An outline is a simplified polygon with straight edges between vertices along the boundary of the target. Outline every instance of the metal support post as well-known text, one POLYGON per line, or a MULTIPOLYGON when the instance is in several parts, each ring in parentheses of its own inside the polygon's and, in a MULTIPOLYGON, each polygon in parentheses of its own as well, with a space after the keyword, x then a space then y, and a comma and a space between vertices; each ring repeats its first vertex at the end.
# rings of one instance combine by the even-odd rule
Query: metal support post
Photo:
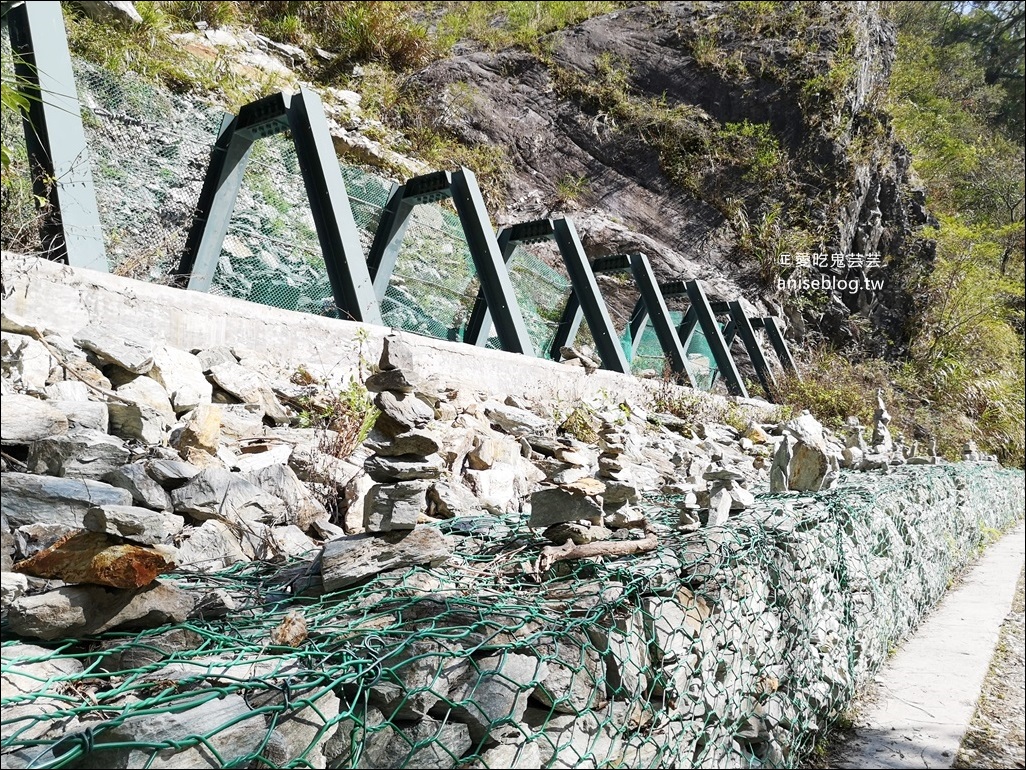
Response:
MULTIPOLYGON (((475 298, 475 303, 464 331, 464 342, 482 347, 487 344, 492 324, 491 316, 489 312, 482 287, 480 287, 475 298)), ((497 241, 504 264, 508 264, 512 258, 518 240, 513 237, 514 227, 504 227, 498 234, 497 241)))
POLYGON ((776 388, 776 379, 766 360, 750 322, 739 301, 730 301, 729 306, 730 317, 745 348, 761 385, 771 402, 776 388))
POLYGON ((561 360, 561 351, 563 347, 570 345, 575 340, 584 317, 576 293, 571 289, 554 337, 549 354, 551 359, 557 361, 561 360))
POLYGON ((218 263, 234 205, 237 198, 254 140, 237 130, 238 119, 229 113, 223 117, 217 138, 212 148, 208 168, 182 257, 176 273, 179 282, 191 290, 209 292, 218 263))
POLYGON ((768 338, 776 353, 780 362, 784 369, 800 379, 800 375, 775 317, 767 316, 762 319, 764 328, 768 338))
POLYGON ((685 313, 679 326, 677 332, 685 351, 689 349, 693 336, 695 330, 698 324, 698 316, 694 306, 690 306, 685 313))
POLYGON ((382 325, 380 310, 361 245, 349 200, 320 99, 316 92, 304 88, 293 98, 288 114, 288 121, 294 141, 336 306, 343 318, 382 325))
POLYGON ((674 372, 685 374, 692 388, 697 388, 697 382, 689 360, 678 336, 671 322, 669 311, 646 256, 642 254, 632 254, 628 256, 632 274, 638 287, 652 323, 664 352, 674 372))
POLYGON ((596 349, 605 369, 622 373, 630 373, 630 366, 626 359, 617 333, 601 295, 593 272, 585 254, 583 246, 571 220, 564 218, 553 221, 554 238, 566 265, 573 290, 596 344, 596 349))
POLYGON ((384 300, 386 291, 397 261, 403 239, 412 215, 414 204, 405 197, 406 185, 394 185, 381 215, 367 258, 369 273, 373 282, 375 294, 379 302, 384 300))
POLYGON ((30 108, 23 121, 34 194, 46 203, 40 236, 48 257, 71 265, 105 272, 109 270, 91 170, 90 154, 87 146, 60 3, 52 0, 19 4, 7 12, 17 80, 29 86, 24 89, 30 108))
POLYGON ((631 353, 632 359, 637 353, 640 346, 640 342, 648 324, 648 314, 643 297, 639 297, 632 311, 628 324, 631 336, 631 353))
POLYGON ((719 326, 708 301, 698 281, 693 280, 686 283, 687 292, 692 306, 696 311, 700 325, 712 352, 718 368, 725 380, 730 393, 735 396, 748 397, 748 392, 727 347, 719 326))
POLYGON ((489 220, 487 209, 473 173, 467 169, 462 168, 452 174, 451 193, 483 291, 488 308, 493 317, 498 337, 503 350, 530 355, 534 354, 533 349, 510 278, 489 220))
POLYGON ((729 350, 737 334, 737 328, 733 320, 729 320, 722 328, 722 332, 726 346, 729 350))

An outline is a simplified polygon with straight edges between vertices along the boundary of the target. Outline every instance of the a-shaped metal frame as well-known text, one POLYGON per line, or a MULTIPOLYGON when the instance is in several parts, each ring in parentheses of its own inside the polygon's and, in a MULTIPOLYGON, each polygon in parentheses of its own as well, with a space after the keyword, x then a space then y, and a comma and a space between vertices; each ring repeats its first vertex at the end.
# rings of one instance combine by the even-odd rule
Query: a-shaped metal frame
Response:
POLYGON ((4 17, 9 25, 17 81, 30 106, 23 122, 34 195, 47 203, 42 215, 41 239, 51 259, 66 261, 70 266, 109 271, 88 152, 60 2, 24 2, 11 8, 4 17))
POLYGON ((474 174, 465 167, 455 172, 440 171, 412 178, 403 185, 393 188, 382 214, 367 260, 374 292, 379 302, 384 299, 414 207, 419 204, 439 201, 451 197, 455 206, 480 283, 485 303, 493 317, 500 345, 504 351, 533 355, 533 349, 501 250, 489 220, 489 216, 474 174))
POLYGON ((800 375, 775 317, 748 318, 738 301, 712 303, 713 312, 718 314, 729 313, 730 319, 724 327, 723 334, 729 349, 736 335, 740 337, 766 393, 771 395, 777 384, 776 378, 754 333, 758 329, 764 330, 783 369, 800 379, 800 375))
POLYGON ((734 361, 710 303, 697 280, 684 282, 684 291, 690 301, 691 305, 682 322, 678 332, 686 350, 696 327, 700 326, 713 355, 719 374, 723 376, 729 393, 736 396, 748 397, 748 391, 734 361))
MULTIPOLYGON (((506 227, 499 231, 497 240, 504 262, 509 262, 518 244, 535 243, 554 240, 566 266, 574 296, 581 299, 579 305, 583 319, 587 321, 595 341, 597 352, 605 369, 622 373, 630 373, 630 368, 620 344, 616 330, 603 300, 583 247, 572 221, 568 218, 535 220, 506 227)), ((491 325, 491 319, 483 292, 479 292, 465 332, 464 341, 478 345, 486 345, 491 325)), ((558 360, 562 345, 555 346, 548 352, 552 358, 558 360)))
MULTIPOLYGON (((707 302, 712 316, 727 314, 729 318, 722 328, 721 335, 724 348, 728 352, 736 336, 740 337, 762 387, 768 395, 774 392, 776 385, 776 378, 756 337, 755 329, 764 328, 783 368, 797 374, 795 364, 774 317, 749 318, 738 301, 725 302, 707 302)), ((689 347, 692 335, 699 324, 699 311, 692 302, 678 329, 678 334, 685 349, 689 347)), ((697 292, 703 292, 697 282, 675 282, 659 285, 664 297, 689 296, 689 285, 694 284, 697 292)), ((631 320, 632 333, 637 334, 634 338, 635 351, 648 319, 640 302, 634 308, 631 320)), ((715 358, 717 344, 714 338, 709 344, 715 358)), ((723 371, 730 387, 730 370, 717 369, 723 371)))
MULTIPOLYGON (((646 255, 638 253, 600 257, 591 262, 592 273, 619 272, 630 271, 641 294, 638 305, 644 308, 645 319, 651 319, 661 346, 673 372, 685 374, 691 387, 698 386, 694 371, 671 321, 670 314, 646 255)), ((554 357, 558 357, 558 350, 574 339, 584 316, 582 304, 587 301, 585 293, 572 290, 565 307, 553 345, 554 357)), ((594 297, 601 301, 596 285, 594 297)), ((634 328, 632 316, 632 333, 634 328)))
POLYGON ((340 168, 337 161, 320 98, 315 92, 304 88, 297 94, 274 94, 241 107, 237 117, 229 114, 225 116, 212 151, 200 198, 177 275, 192 290, 207 291, 212 283, 233 209, 239 192, 252 147, 258 140, 289 130, 295 146, 335 303, 342 318, 381 325, 382 320, 340 168))

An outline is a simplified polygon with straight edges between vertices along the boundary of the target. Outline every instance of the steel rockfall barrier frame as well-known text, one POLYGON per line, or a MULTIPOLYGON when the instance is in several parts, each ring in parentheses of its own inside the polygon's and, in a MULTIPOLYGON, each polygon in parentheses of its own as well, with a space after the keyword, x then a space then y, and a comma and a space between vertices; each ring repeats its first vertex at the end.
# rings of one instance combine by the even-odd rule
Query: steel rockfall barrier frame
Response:
MULTIPOLYGON (((488 343, 493 326, 502 351, 560 359, 563 348, 574 343, 583 320, 591 333, 603 369, 630 373, 629 359, 596 280, 596 274, 622 272, 631 276, 640 295, 628 322, 632 354, 636 352, 646 326, 651 322, 668 368, 695 388, 699 383, 687 352, 693 336, 700 329, 730 395, 748 397, 748 390, 731 353, 731 344, 738 338, 766 395, 771 398, 777 380, 755 333, 762 328, 784 371, 798 373, 776 318, 749 318, 740 301, 710 302, 697 280, 659 284, 647 256, 639 253, 588 258, 570 217, 534 220, 494 230, 474 173, 466 168, 422 174, 392 188, 365 256, 320 97, 305 87, 298 94, 276 93, 242 106, 237 115, 225 114, 214 142, 184 250, 174 275, 176 285, 193 291, 210 291, 254 144, 263 139, 287 132, 294 145, 335 307, 342 318, 383 326, 382 307, 415 206, 452 199, 479 285, 462 340, 478 347, 488 343), (546 350, 535 350, 507 267, 518 245, 554 241, 570 280, 570 291, 552 342, 546 350), (666 301, 685 297, 690 303, 681 323, 675 327, 666 301), (728 317, 722 327, 715 316, 728 317)), ((37 193, 49 202, 43 220, 44 242, 50 246, 52 257, 77 267, 108 270, 79 105, 59 2, 35 2, 13 7, 7 15, 19 81, 27 84, 32 107, 25 121, 26 144, 35 179, 56 181, 37 193)))

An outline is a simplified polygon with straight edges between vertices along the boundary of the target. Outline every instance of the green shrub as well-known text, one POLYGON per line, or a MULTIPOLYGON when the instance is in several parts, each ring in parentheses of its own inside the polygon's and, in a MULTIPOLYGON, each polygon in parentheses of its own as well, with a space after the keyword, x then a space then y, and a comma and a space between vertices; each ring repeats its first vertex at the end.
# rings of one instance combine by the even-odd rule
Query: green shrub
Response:
POLYGON ((785 374, 778 377, 778 387, 773 395, 776 402, 792 407, 796 411, 808 410, 828 427, 840 428, 848 417, 855 417, 865 426, 871 425, 876 405, 876 388, 884 389, 889 406, 894 399, 889 381, 887 365, 882 362, 853 363, 839 354, 823 347, 810 353, 808 365, 802 367, 801 377, 785 374))
POLYGON ((329 72, 336 72, 339 66, 355 62, 381 62, 396 70, 408 70, 422 66, 437 55, 437 50, 424 27, 412 18, 413 4, 380 0, 364 2, 343 1, 335 2, 299 2, 292 0, 266 0, 261 2, 242 2, 238 4, 248 19, 267 34, 284 34, 290 42, 310 46, 316 45, 337 55, 329 72))
MULTIPOLYGON (((300 426, 324 430, 329 440, 321 442, 321 450, 339 458, 348 457, 367 438, 377 419, 379 413, 363 383, 351 378, 348 385, 336 393, 324 394, 306 399, 299 417, 300 426)), ((294 376, 294 381, 310 382, 310 374, 300 369, 294 376)))
POLYGON ((212 27, 222 27, 238 23, 241 19, 239 3, 220 0, 182 0, 178 1, 162 2, 158 4, 162 12, 170 16, 187 21, 193 24, 197 22, 203 22, 212 27))
POLYGON ((448 2, 432 4, 442 12, 436 22, 438 41, 446 50, 459 41, 469 39, 478 41, 494 50, 513 45, 537 47, 540 36, 581 22, 596 15, 608 13, 634 3, 617 2, 551 0, 547 2, 448 2))

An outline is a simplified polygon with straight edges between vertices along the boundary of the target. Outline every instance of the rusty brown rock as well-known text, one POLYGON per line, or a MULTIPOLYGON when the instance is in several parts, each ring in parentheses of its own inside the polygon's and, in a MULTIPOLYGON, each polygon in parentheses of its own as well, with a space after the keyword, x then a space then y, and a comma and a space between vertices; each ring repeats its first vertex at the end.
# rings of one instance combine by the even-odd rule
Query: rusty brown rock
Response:
POLYGON ((297 609, 288 613, 277 627, 270 632, 269 638, 272 645, 294 647, 298 647, 306 640, 308 633, 308 627, 303 613, 297 609))
POLYGON ((46 549, 14 565, 15 571, 38 577, 59 579, 69 583, 84 583, 121 588, 140 588, 153 582, 158 575, 170 569, 175 565, 157 550, 126 543, 119 538, 103 533, 78 531, 65 536, 46 549))

